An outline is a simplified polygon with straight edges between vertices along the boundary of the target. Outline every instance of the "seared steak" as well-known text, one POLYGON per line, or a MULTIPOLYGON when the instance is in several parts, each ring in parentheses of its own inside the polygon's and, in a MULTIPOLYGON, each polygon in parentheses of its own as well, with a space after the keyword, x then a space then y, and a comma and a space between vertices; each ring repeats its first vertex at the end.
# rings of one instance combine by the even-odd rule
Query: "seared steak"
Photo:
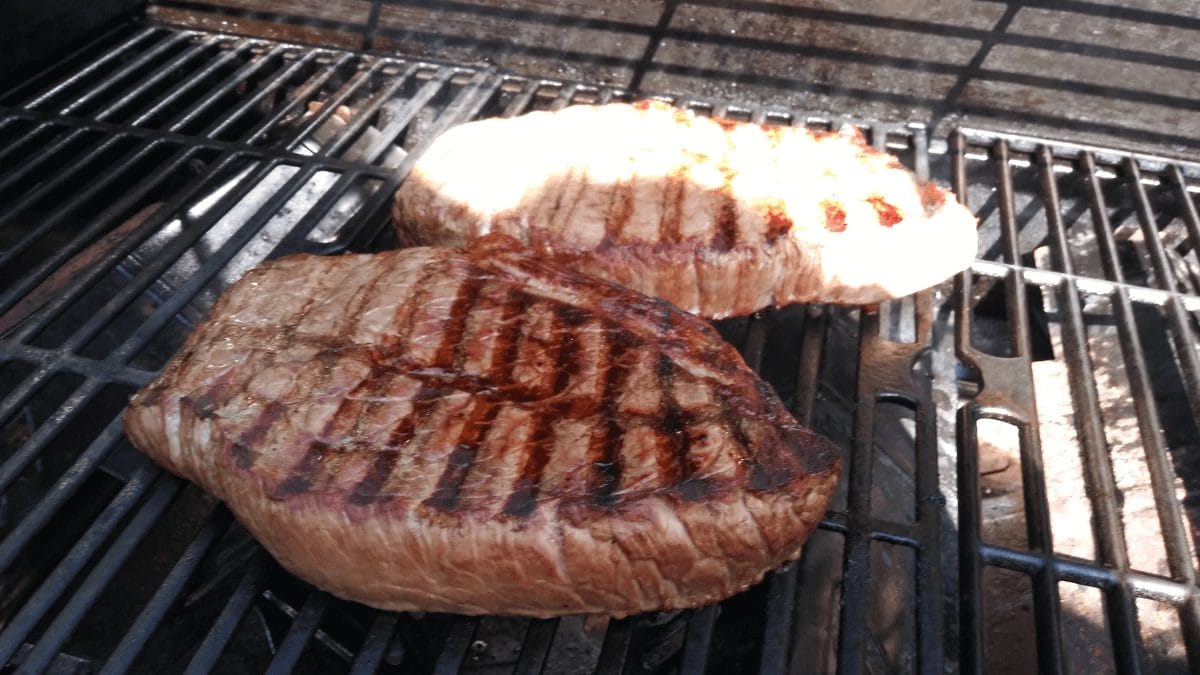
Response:
POLYGON ((708 325, 666 303, 552 264, 507 238, 493 235, 464 250, 417 248, 371 255, 285 258, 252 271, 227 291, 157 380, 136 394, 125 416, 126 430, 135 445, 168 469, 199 484, 221 499, 287 569, 336 595, 383 608, 542 616, 581 613, 623 614, 700 605, 729 596, 800 554, 802 544, 823 514, 841 469, 837 447, 797 424, 770 389, 708 325))
POLYGON ((436 140, 418 162, 395 196, 393 215, 401 240, 410 244, 459 246, 490 231, 508 234, 581 270, 667 300, 684 309, 711 318, 750 313, 767 306, 803 302, 871 303, 912 293, 937 283, 968 266, 976 254, 976 219, 937 185, 916 180, 893 156, 866 145, 859 133, 838 134, 706 118, 656 102, 569 107, 557 112, 535 112, 517 118, 484 120, 455 127, 436 140))

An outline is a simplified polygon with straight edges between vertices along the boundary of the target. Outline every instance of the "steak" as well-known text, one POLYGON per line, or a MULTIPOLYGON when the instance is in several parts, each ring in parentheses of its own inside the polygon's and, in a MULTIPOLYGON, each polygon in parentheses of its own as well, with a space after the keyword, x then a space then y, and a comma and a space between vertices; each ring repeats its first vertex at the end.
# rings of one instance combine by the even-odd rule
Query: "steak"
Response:
POLYGON ((866 145, 860 133, 831 133, 704 118, 659 102, 568 107, 556 112, 536 112, 513 118, 484 120, 456 126, 434 141, 396 193, 392 215, 402 242, 415 245, 459 246, 490 231, 507 234, 578 269, 668 301, 710 319, 745 314, 770 306, 802 302, 868 304, 906 295, 934 285, 970 265, 977 251, 976 218, 944 189, 915 178, 895 157, 866 145))
POLYGON ((772 391, 707 324, 669 304, 567 269, 498 234, 463 249, 415 248, 369 255, 287 257, 253 270, 228 290, 157 380, 136 394, 125 415, 126 431, 136 446, 166 468, 215 494, 287 569, 335 595, 385 609, 542 616, 588 613, 615 615, 696 606, 720 600, 759 580, 766 572, 799 556, 805 539, 823 515, 841 470, 837 446, 797 424, 772 391))

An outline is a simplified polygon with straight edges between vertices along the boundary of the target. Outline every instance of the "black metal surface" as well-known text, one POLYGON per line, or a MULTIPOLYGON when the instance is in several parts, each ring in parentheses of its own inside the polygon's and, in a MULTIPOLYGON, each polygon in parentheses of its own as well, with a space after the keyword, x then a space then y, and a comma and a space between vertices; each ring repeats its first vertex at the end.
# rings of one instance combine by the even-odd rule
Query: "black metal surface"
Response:
MULTIPOLYGON (((66 658, 104 672, 385 671, 813 672, 982 671, 988 662, 987 570, 1009 569, 1030 579, 1037 666, 1051 673, 1080 668, 1065 632, 1060 582, 1100 589, 1113 660, 1097 666, 1127 673, 1162 665, 1200 669, 1200 603, 1189 523, 1200 493, 1178 499, 1174 480, 1197 452, 1177 408, 1200 418, 1196 341, 1200 299, 1176 259, 1194 260, 1200 241, 1195 166, 970 130, 931 140, 923 128, 881 124, 866 129, 874 144, 893 151, 920 175, 950 184, 982 216, 982 259, 956 282, 868 311, 831 307, 785 308, 717 326, 792 406, 798 419, 841 443, 846 452, 846 479, 803 558, 719 607, 610 621, 602 633, 575 620, 519 621, 376 612, 331 598, 283 574, 231 521, 228 512, 139 457, 121 437, 119 417, 126 396, 153 377, 221 289, 257 261, 299 251, 327 254, 391 246, 388 212, 392 193, 422 150, 440 131, 466 119, 628 97, 624 91, 510 75, 485 68, 371 56, 136 24, 107 33, 59 67, 0 96, 0 317, 17 317, 0 342, 0 661, 33 672, 66 658), (1096 299, 1109 302, 1166 551, 1167 574, 1132 564, 1108 436, 1117 421, 1105 416, 1094 376, 1096 299), (1042 444, 1035 373, 1043 322, 1054 329, 1072 404, 1097 550, 1090 560, 1058 552, 1045 466, 1057 449, 1042 444), (1017 426, 1027 547, 996 544, 983 529, 977 422, 989 417, 1017 426), (1147 654, 1138 598, 1173 605, 1187 662, 1147 654), (974 345, 975 328, 988 321, 1007 337, 1008 351, 974 345), (985 315, 979 287, 997 283, 1003 316, 985 315), (82 257, 87 261, 40 303, 27 301, 82 257), (1132 232, 1140 231, 1142 275, 1127 279, 1132 232), (1146 333, 1145 311, 1159 312, 1167 341, 1146 333), (1089 258, 1073 239, 1086 225, 1095 233, 1089 258), (1166 227, 1185 233, 1168 244, 1159 241, 1166 227), (1110 198, 1124 194, 1115 223, 1110 198)), ((836 127, 845 121, 809 118, 794 111, 675 100, 700 112, 767 123, 836 127)))

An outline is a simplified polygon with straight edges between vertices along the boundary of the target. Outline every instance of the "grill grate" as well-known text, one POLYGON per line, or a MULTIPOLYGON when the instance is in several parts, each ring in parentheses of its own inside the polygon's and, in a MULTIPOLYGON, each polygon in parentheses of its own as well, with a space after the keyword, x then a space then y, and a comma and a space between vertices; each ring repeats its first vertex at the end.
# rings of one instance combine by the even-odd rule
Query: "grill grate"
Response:
MULTIPOLYGON (((1195 348, 1200 307, 1196 165, 968 129, 932 139, 921 126, 872 125, 867 135, 923 176, 950 183, 982 217, 983 258, 955 282, 869 312, 833 307, 792 307, 717 326, 792 406, 799 420, 846 444, 846 479, 804 558, 718 607, 614 621, 599 629, 577 618, 531 621, 372 612, 297 583, 250 542, 225 509, 143 459, 122 439, 119 415, 128 394, 151 379, 224 287, 261 259, 302 251, 325 254, 390 247, 389 198, 421 150, 443 129, 470 118, 628 98, 628 92, 440 63, 373 56, 131 23, 115 28, 0 100, 0 383, 0 660, 27 672, 71 665, 108 672, 155 670, 372 671, 397 668, 457 673, 496 667, 520 672, 893 671, 981 670, 995 662, 994 647, 1031 625, 1030 662, 1050 673, 1084 668, 1074 635, 1080 607, 1063 583, 1099 590, 1087 639, 1107 644, 1094 666, 1128 672, 1166 667, 1200 669, 1200 637, 1193 529, 1200 497, 1200 381, 1195 348), (987 420, 1015 426, 1011 471, 1018 503, 1005 512, 989 496, 994 435, 987 420), (1073 527, 1059 520, 1058 483, 1084 485, 1084 518, 1073 527), (1132 428, 1145 485, 1128 485, 1120 429, 1132 428), (997 589, 1031 598, 1031 615, 996 610, 997 589), (1146 558, 1134 544, 1134 528, 1151 527, 1162 556, 1146 558), (1043 408, 1055 388, 1069 388, 1070 412, 1057 419, 1043 408), (1122 409, 1098 378, 1109 371, 1126 390, 1122 409), (1175 638, 1161 650, 1150 620, 1164 617, 1175 638), (1062 549, 1076 527, 1094 535, 1083 548, 1062 549), (1078 454, 1079 475, 1068 481, 1054 466, 1078 454), (1150 499, 1148 526, 1129 505, 1136 496, 1150 499), (1046 363, 1059 368, 1059 380, 1042 379, 1046 363), (1063 426, 1075 448, 1057 442, 1063 426)), ((828 128, 848 123, 799 113, 679 99, 702 114, 828 128)))

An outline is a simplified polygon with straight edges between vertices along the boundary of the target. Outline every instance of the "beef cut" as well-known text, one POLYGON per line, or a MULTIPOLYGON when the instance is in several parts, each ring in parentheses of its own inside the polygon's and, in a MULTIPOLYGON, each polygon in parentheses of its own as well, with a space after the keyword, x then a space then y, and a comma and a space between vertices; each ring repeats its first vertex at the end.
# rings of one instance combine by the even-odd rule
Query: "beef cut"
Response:
POLYGON ((866 304, 907 295, 938 283, 970 265, 977 251, 976 218, 943 188, 915 178, 895 157, 867 145, 858 131, 842 134, 706 118, 655 101, 581 106, 505 119, 489 119, 456 126, 434 141, 395 194, 393 218, 403 243, 458 246, 489 232, 502 232, 582 270, 668 301, 710 319, 745 314, 770 306, 804 302, 866 304))
POLYGON ((728 597, 799 554, 806 538, 822 517, 841 469, 837 447, 796 423, 775 395, 707 324, 663 302, 567 269, 495 234, 465 249, 415 248, 370 255, 288 257, 253 270, 228 290, 157 380, 136 394, 125 415, 126 432, 138 447, 162 465, 219 496, 285 568, 338 596, 389 609, 542 616, 588 612, 613 615, 696 606, 728 597))

